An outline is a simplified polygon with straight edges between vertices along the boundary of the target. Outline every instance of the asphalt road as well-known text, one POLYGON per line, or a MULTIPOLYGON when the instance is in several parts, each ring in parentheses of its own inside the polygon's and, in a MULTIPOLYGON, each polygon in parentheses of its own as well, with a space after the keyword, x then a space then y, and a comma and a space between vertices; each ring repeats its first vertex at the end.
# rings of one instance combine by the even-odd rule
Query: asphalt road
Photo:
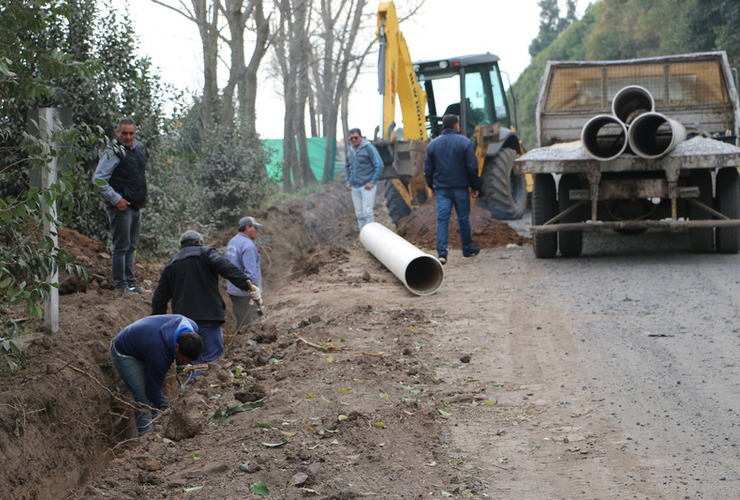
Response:
POLYGON ((653 465, 653 480, 663 480, 667 498, 736 498, 740 489, 740 255, 689 254, 686 234, 646 233, 639 235, 622 235, 610 233, 585 233, 583 257, 573 259, 555 258, 546 263, 547 276, 542 282, 542 293, 558 297, 575 324, 574 333, 581 345, 582 361, 594 376, 583 389, 611 408, 610 416, 626 431, 624 450, 653 465))

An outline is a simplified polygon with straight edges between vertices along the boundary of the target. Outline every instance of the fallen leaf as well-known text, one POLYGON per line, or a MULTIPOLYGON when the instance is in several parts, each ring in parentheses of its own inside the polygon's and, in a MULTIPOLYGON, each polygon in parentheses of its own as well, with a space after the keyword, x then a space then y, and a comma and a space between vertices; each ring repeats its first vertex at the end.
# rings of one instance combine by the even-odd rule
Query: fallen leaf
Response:
POLYGON ((261 495, 269 495, 270 491, 266 483, 264 481, 259 483, 255 484, 250 487, 250 491, 256 494, 261 495))

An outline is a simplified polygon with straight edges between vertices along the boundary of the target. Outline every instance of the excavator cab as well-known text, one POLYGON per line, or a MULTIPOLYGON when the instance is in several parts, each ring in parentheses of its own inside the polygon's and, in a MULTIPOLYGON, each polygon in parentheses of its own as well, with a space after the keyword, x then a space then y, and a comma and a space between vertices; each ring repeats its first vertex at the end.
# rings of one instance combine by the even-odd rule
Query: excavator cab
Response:
POLYGON ((476 126, 497 124, 510 130, 512 121, 498 65, 499 57, 489 53, 413 63, 417 78, 427 95, 427 126, 428 134, 432 139, 440 134, 442 117, 447 114, 460 115, 461 133, 473 140, 476 126))

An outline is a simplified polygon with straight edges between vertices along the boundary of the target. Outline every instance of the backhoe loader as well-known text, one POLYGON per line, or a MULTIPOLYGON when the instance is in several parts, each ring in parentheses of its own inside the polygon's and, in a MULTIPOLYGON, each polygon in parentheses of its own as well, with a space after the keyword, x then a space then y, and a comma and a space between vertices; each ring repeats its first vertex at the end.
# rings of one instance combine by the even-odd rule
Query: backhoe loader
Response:
POLYGON ((422 173, 427 143, 441 133, 442 116, 454 113, 460 117, 461 133, 474 141, 482 185, 481 193, 475 202, 498 219, 513 219, 522 217, 527 205, 527 187, 524 176, 514 172, 514 161, 521 152, 520 142, 512 128, 512 120, 498 64, 499 56, 488 53, 412 63, 406 42, 400 30, 394 2, 381 2, 378 9, 379 69, 379 91, 382 96, 382 125, 376 129, 373 142, 385 163, 380 179, 385 180, 384 191, 387 209, 394 224, 415 208, 425 203, 429 193, 422 173), (403 119, 403 128, 396 129, 395 114, 397 101, 400 106, 403 119))

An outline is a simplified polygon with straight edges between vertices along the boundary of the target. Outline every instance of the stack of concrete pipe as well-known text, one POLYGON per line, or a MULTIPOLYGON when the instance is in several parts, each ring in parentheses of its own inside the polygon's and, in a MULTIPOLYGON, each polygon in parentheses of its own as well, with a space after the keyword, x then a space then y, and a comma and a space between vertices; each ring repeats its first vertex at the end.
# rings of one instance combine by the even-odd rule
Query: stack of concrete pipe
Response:
POLYGON ((655 111, 655 102, 649 91, 641 86, 632 85, 622 88, 612 99, 612 114, 602 114, 594 116, 582 128, 581 141, 588 154, 597 160, 606 161, 616 158, 624 153, 635 154, 648 159, 661 157, 673 150, 678 144, 686 139, 686 130, 682 124, 655 111))

